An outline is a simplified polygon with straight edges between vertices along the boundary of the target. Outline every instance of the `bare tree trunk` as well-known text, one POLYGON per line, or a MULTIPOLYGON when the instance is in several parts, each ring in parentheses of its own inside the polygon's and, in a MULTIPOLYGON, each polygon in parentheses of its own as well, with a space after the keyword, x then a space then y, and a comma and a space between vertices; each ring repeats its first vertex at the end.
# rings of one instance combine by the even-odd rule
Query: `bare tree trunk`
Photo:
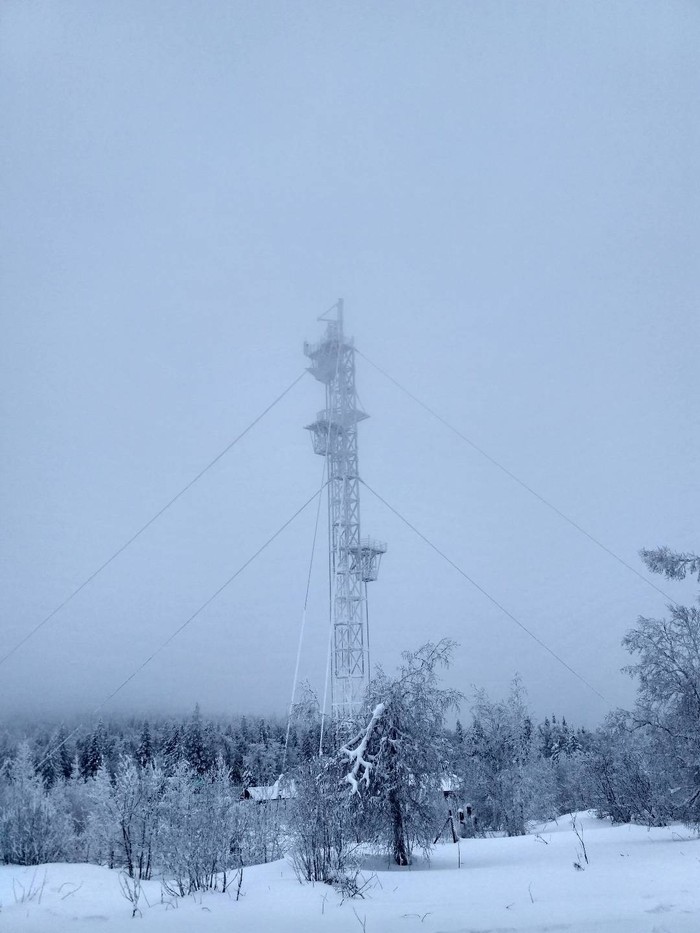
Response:
POLYGON ((405 836, 403 817, 399 798, 395 791, 389 791, 389 800, 392 825, 393 841, 392 845, 393 855, 395 863, 401 866, 407 866, 409 863, 409 859, 405 836))
POLYGON ((134 869, 132 857, 132 847, 129 829, 128 829, 124 820, 121 821, 121 826, 123 841, 124 851, 127 864, 127 871, 130 878, 134 878, 134 869))

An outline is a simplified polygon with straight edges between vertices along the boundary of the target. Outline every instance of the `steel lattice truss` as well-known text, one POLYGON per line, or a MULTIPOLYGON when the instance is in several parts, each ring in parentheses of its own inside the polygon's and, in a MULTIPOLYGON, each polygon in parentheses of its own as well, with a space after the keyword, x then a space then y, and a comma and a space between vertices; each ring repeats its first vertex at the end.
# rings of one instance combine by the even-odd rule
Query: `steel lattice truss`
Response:
POLYGON ((340 300, 335 307, 336 320, 328 320, 325 336, 317 345, 304 344, 304 352, 311 362, 309 370, 325 387, 326 407, 307 428, 311 433, 314 452, 327 457, 329 538, 330 542, 331 604, 333 635, 332 674, 332 703, 334 719, 339 723, 352 718, 360 709, 370 674, 367 599, 367 583, 377 578, 381 556, 386 550, 386 544, 361 538, 357 424, 368 417, 358 406, 355 382, 355 357, 354 342, 343 335, 343 308, 340 300))

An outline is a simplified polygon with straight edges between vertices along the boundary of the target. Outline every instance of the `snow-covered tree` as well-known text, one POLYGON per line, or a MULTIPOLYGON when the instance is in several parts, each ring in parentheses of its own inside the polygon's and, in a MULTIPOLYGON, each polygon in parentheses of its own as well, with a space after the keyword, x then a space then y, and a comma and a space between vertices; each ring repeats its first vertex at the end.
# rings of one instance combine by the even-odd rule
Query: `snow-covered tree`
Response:
POLYGON ((80 767, 81 776, 86 780, 95 776, 101 767, 107 763, 108 744, 107 731, 104 722, 100 719, 84 745, 81 756, 80 767))
POLYGON ((142 767, 146 767, 153 761, 154 755, 153 743, 149 723, 145 720, 142 727, 136 754, 138 764, 142 767))
POLYGON ((319 753, 321 717, 319 701, 315 693, 308 682, 303 682, 300 686, 297 699, 292 709, 289 726, 290 747, 287 753, 287 769, 293 768, 297 761, 308 762, 315 758, 319 753), (296 742, 291 741, 296 737, 296 742))
POLYGON ((268 785, 273 783, 280 774, 281 766, 281 754, 283 750, 279 745, 267 746, 259 741, 251 744, 243 758, 244 771, 249 777, 249 784, 258 785, 268 785))
POLYGON ((644 549, 640 550, 640 556, 651 572, 660 573, 672 580, 684 579, 687 574, 694 575, 700 580, 700 556, 690 553, 672 552, 669 547, 664 546, 653 549, 644 549))
POLYGON ((600 816, 610 817, 614 823, 635 821, 651 825, 664 825, 673 815, 672 785, 677 778, 673 764, 657 743, 657 737, 651 729, 637 726, 631 714, 621 709, 608 715, 603 726, 598 729, 584 760, 583 779, 586 783, 589 805, 595 808, 600 816))
POLYGON ((483 690, 476 692, 472 708, 473 723, 467 737, 462 773, 463 786, 468 793, 482 827, 506 831, 508 835, 521 835, 525 833, 527 819, 552 816, 554 812, 554 776, 551 760, 536 756, 532 725, 525 702, 525 693, 519 679, 515 677, 508 698, 503 701, 492 701, 483 690))
POLYGON ((405 652, 398 675, 391 679, 382 672, 369 684, 366 720, 353 737, 342 746, 338 756, 346 764, 344 781, 348 784, 364 835, 380 843, 391 855, 396 864, 407 865, 416 846, 428 851, 439 823, 443 820, 441 782, 450 754, 449 742, 444 723, 446 713, 458 705, 460 694, 455 690, 441 688, 438 683, 438 668, 448 665, 454 646, 449 640, 443 640, 436 644, 427 643, 415 652, 405 652))
POLYGON ((538 736, 538 752, 541 757, 546 758, 551 758, 554 744, 553 729, 549 718, 545 717, 544 721, 540 723, 537 730, 538 736))
POLYGON ((197 704, 193 713, 185 728, 183 738, 183 746, 185 758, 192 769, 200 775, 205 773, 209 766, 209 757, 205 748, 201 714, 199 705, 197 704))
POLYGON ((182 738, 180 729, 177 724, 169 724, 165 730, 160 751, 160 756, 164 769, 167 774, 172 774, 184 753, 182 746, 182 738))
MULTIPOLYGON (((638 728, 651 730, 656 743, 665 749, 664 757, 668 766, 676 770, 680 787, 675 796, 676 816, 693 823, 700 823, 700 609, 696 606, 684 606, 674 603, 668 606, 669 615, 666 619, 639 618, 635 627, 628 632, 623 641, 624 646, 637 660, 624 670, 638 678, 638 692, 633 721, 638 728)), ((666 548, 640 552, 650 570, 664 574, 670 579, 683 579, 687 573, 700 574, 700 558, 692 554, 675 553, 666 548)))

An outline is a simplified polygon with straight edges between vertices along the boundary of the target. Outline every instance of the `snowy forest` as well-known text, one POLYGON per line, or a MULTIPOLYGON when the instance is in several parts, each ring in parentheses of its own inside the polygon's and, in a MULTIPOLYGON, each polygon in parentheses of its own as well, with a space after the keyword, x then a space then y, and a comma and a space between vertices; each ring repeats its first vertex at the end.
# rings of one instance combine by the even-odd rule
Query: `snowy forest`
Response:
MULTIPOLYGON (((459 826, 470 835, 524 835, 530 823, 589 808, 615 822, 661 826, 679 820, 694 828, 700 825, 700 614, 696 606, 670 605, 666 619, 639 618, 623 640, 631 658, 626 672, 637 680, 637 700, 633 709, 612 711, 594 732, 577 726, 556 713, 536 723, 528 711, 526 688, 516 676, 506 698, 495 699, 478 690, 470 699, 440 685, 440 670, 450 663, 453 646, 447 639, 404 654, 400 669, 391 675, 380 671, 369 686, 364 713, 346 729, 323 728, 318 704, 310 688, 305 688, 288 721, 241 716, 226 720, 205 718, 197 707, 185 720, 102 719, 88 727, 35 727, 21 733, 7 729, 0 735, 0 858, 6 863, 29 865, 60 861, 89 862, 120 869, 134 883, 160 874, 176 896, 229 884, 248 865, 288 856, 301 880, 331 882, 352 894, 359 881, 355 856, 359 844, 371 846, 397 865, 408 865, 415 851, 427 852, 461 809, 472 815, 459 826)), ((700 575, 700 557, 662 548, 641 553, 647 567, 671 580, 700 575)))

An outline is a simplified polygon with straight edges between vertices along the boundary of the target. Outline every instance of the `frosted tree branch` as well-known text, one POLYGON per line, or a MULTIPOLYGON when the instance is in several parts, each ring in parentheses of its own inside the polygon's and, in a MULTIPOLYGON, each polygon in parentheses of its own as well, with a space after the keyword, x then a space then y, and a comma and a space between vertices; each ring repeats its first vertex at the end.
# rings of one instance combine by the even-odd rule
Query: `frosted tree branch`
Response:
POLYGON ((379 703, 375 708, 369 723, 363 733, 361 732, 341 748, 341 753, 353 764, 350 771, 343 780, 350 784, 352 794, 357 793, 361 782, 368 787, 374 757, 367 753, 367 747, 377 723, 385 711, 385 703, 379 703), (355 748, 350 747, 357 743, 355 748))

